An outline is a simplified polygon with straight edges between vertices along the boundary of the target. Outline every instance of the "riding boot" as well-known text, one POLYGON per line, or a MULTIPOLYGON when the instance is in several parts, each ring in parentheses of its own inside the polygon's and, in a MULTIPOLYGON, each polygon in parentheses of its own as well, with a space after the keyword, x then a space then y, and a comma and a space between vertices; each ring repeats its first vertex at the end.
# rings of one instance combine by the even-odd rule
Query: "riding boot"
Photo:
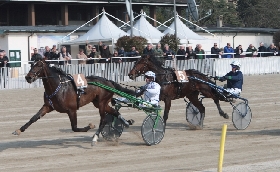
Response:
POLYGON ((118 119, 120 119, 120 120, 124 125, 126 128, 129 128, 129 123, 120 115, 119 114, 118 119))

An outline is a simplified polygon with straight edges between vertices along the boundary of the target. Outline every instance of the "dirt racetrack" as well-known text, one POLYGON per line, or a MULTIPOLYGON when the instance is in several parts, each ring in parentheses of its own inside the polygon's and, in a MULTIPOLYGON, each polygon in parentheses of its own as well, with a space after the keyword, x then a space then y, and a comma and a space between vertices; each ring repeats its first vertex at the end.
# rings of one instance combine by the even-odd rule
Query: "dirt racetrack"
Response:
MULTIPOLYGON (((0 91, 0 171, 22 171, 54 171, 58 172, 73 171, 160 171, 191 171, 199 171, 208 172, 217 171, 221 130, 223 123, 228 125, 225 149, 223 171, 230 172, 259 171, 273 172, 280 171, 280 120, 280 104, 279 95, 280 75, 259 75, 257 76, 245 76, 242 97, 247 98, 252 111, 253 117, 251 124, 246 130, 236 130, 233 125, 231 119, 226 120, 219 116, 216 107, 211 99, 206 99, 202 102, 206 108, 206 115, 203 130, 189 130, 185 116, 185 102, 181 99, 173 101, 164 138, 161 143, 155 146, 146 146, 142 140, 140 128, 145 117, 144 112, 133 109, 121 109, 122 115, 127 119, 132 118, 136 121, 134 125, 124 131, 118 142, 108 142, 100 138, 97 146, 91 147, 91 137, 97 129, 93 129, 86 133, 76 133, 72 132, 67 114, 62 114, 55 112, 50 113, 32 125, 23 133, 19 136, 15 136, 11 133, 23 125, 42 107, 44 89, 40 88, 35 89, 5 90, 0 91)), ((78 110, 78 126, 83 127, 91 122, 97 126, 99 122, 98 110, 90 104, 78 110)), ((222 109, 229 114, 233 112, 229 103, 221 102, 222 109)))

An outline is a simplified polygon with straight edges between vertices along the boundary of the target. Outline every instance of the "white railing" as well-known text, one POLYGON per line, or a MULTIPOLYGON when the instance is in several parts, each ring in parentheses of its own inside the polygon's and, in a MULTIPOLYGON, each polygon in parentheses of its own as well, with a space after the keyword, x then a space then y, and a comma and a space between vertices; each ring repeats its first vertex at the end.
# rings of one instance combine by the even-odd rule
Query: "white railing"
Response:
MULTIPOLYGON (((66 65, 60 66, 66 73, 73 74, 82 73, 86 76, 94 75, 102 77, 118 82, 132 82, 134 81, 129 79, 128 74, 133 67, 135 62, 124 62, 120 63, 101 63, 81 65, 66 65)), ((233 59, 231 58, 209 58, 205 59, 201 59, 179 60, 165 60, 165 66, 173 68, 177 70, 195 69, 207 75, 216 76, 222 76, 231 70, 231 66, 229 65, 233 59)), ((0 68, 0 89, 13 89, 28 88, 43 87, 42 82, 40 79, 33 83, 29 85, 25 80, 25 75, 29 72, 30 68, 30 64, 26 64, 21 67, 8 68, 6 67, 0 68)), ((274 56, 269 57, 262 57, 256 58, 252 57, 243 58, 239 58, 238 61, 242 64, 241 69, 244 75, 252 75, 265 74, 280 73, 280 57, 274 56)), ((142 81, 145 79, 141 76, 136 79, 136 81, 142 81)))

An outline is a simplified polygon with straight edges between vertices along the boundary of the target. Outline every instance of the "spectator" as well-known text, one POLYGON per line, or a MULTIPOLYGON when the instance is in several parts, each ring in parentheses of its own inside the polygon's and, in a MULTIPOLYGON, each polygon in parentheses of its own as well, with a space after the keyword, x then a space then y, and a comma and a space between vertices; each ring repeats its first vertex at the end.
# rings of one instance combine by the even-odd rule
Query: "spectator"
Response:
POLYGON ((85 49, 86 51, 86 55, 89 56, 92 51, 92 48, 93 46, 89 44, 88 45, 88 41, 86 41, 85 49))
POLYGON ((151 55, 149 56, 154 55, 155 55, 154 49, 153 48, 153 44, 149 43, 148 42, 147 46, 143 51, 143 55, 151 55))
MULTIPOLYGON (((227 46, 224 47, 224 53, 234 53, 234 49, 232 48, 230 43, 227 43, 227 46)), ((227 54, 223 56, 225 57, 223 58, 232 58, 232 54, 227 54)))
POLYGON ((118 58, 113 58, 112 61, 112 62, 117 63, 121 63, 122 62, 122 58, 120 58, 119 57, 118 51, 115 50, 113 56, 114 57, 118 57, 118 58))
POLYGON ((263 52, 267 52, 267 48, 265 47, 263 41, 262 43, 261 41, 260 46, 258 49, 258 53, 257 57, 265 57, 268 55, 265 53, 260 53, 263 52))
POLYGON ((50 51, 51 53, 49 46, 45 46, 45 51, 43 55, 44 55, 44 59, 47 60, 50 58, 50 51))
POLYGON ((101 58, 105 58, 100 60, 99 59, 99 63, 109 63, 111 59, 111 55, 112 56, 109 50, 109 47, 108 46, 104 44, 100 41, 99 43, 99 47, 101 58))
POLYGON ((57 46, 55 45, 53 45, 52 49, 55 49, 55 51, 58 55, 59 53, 57 49, 57 46))
POLYGON ((242 45, 238 45, 240 46, 236 47, 235 52, 236 53, 235 58, 240 58, 240 56, 243 52, 242 45))
POLYGON ((204 56, 206 56, 201 54, 205 54, 205 52, 202 48, 202 45, 200 44, 198 44, 197 49, 196 53, 195 51, 196 57, 196 59, 204 59, 204 56))
POLYGON ((163 50, 161 49, 161 45, 162 44, 158 43, 155 50, 154 51, 156 56, 162 57, 163 55, 163 50))
POLYGON ((89 61, 88 59, 87 64, 91 64, 98 63, 101 57, 100 53, 96 51, 96 47, 92 47, 92 50, 89 56, 88 55, 89 61), (92 59, 94 58, 100 58, 98 59, 92 59))
MULTIPOLYGON (((134 57, 139 56, 139 52, 137 51, 135 46, 133 46, 132 45, 131 50, 130 52, 126 52, 126 56, 130 57, 134 57)), ((138 61, 137 60, 136 58, 132 58, 128 60, 132 62, 134 61, 138 61)))
POLYGON ((28 63, 31 64, 31 68, 34 64, 34 61, 42 60, 44 58, 40 55, 42 54, 39 54, 37 48, 34 48, 33 50, 34 52, 31 58, 31 62, 28 63))
POLYGON ((118 52, 119 57, 125 57, 125 52, 123 47, 121 47, 118 52))
POLYGON ((76 56, 77 59, 79 59, 78 64, 85 65, 87 60, 87 56, 85 55, 83 51, 85 51, 83 49, 79 49, 79 52, 76 56))
POLYGON ((4 50, 0 50, 0 67, 8 67, 9 58, 6 56, 5 55, 4 51, 5 52, 4 50))
POLYGON ((195 53, 192 48, 192 46, 189 46, 186 50, 187 59, 195 59, 196 54, 195 53))
POLYGON ((57 60, 59 59, 59 55, 56 49, 57 48, 52 48, 51 52, 50 53, 49 60, 53 60, 55 61, 51 61, 50 64, 58 65, 59 64, 57 60))
POLYGON ((275 56, 279 53, 278 52, 276 48, 276 46, 274 46, 274 43, 271 43, 269 47, 267 48, 267 52, 271 52, 272 53, 268 53, 268 56, 275 56))
POLYGON ((246 51, 247 52, 249 53, 245 55, 247 56, 245 57, 253 57, 253 54, 258 51, 257 50, 252 44, 250 44, 246 51))
POLYGON ((198 48, 199 44, 197 44, 194 51, 196 51, 194 52, 198 51, 198 48))
POLYGON ((178 60, 185 60, 187 55, 186 50, 185 52, 185 47, 182 45, 180 45, 179 50, 177 52, 177 57, 176 55, 177 59, 178 60))
POLYGON ((4 50, 0 50, 0 73, 2 76, 0 76, 0 84, 1 82, 1 78, 4 77, 3 79, 4 83, 3 86, 6 87, 5 84, 6 86, 6 81, 5 83, 6 79, 5 76, 7 76, 8 76, 8 70, 9 72, 8 68, 4 68, 7 67, 8 67, 9 58, 6 56, 5 57, 5 52, 4 50), (6 71, 6 75, 5 75, 5 71, 6 71))
POLYGON ((62 46, 61 51, 59 54, 60 62, 59 60, 59 65, 62 65, 67 64, 65 65, 71 64, 71 58, 72 58, 70 53, 67 51, 65 46, 62 46))
POLYGON ((219 58, 219 55, 222 55, 222 53, 220 49, 218 48, 217 43, 214 43, 214 47, 211 48, 211 54, 218 54, 216 55, 211 55, 211 58, 219 58))
POLYGON ((168 44, 165 44, 163 52, 165 53, 163 55, 165 56, 166 60, 173 60, 174 59, 174 55, 175 55, 174 51, 173 51, 170 49, 168 44))

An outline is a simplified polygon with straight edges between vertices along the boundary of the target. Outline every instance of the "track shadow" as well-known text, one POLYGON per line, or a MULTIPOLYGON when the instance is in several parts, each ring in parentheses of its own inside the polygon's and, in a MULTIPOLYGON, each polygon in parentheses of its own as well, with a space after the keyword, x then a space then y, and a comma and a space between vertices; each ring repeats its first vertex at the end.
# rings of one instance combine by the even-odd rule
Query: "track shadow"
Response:
POLYGON ((174 129, 181 130, 185 130, 189 128, 187 123, 173 123, 169 122, 169 124, 167 121, 166 128, 167 129, 174 129))
POLYGON ((267 135, 276 136, 280 136, 280 129, 274 129, 270 130, 262 130, 254 131, 238 130, 230 132, 227 132, 227 135, 267 135))
MULTIPOLYGON (((75 137, 67 139, 62 139, 44 140, 32 140, 28 141, 24 140, 25 141, 19 141, 16 139, 13 141, 6 142, 4 143, 0 143, 0 152, 1 152, 7 149, 14 148, 14 149, 21 148, 38 148, 47 147, 49 149, 57 149, 73 147, 81 148, 86 149, 92 149, 90 148, 81 146, 81 143, 88 143, 90 146, 91 142, 91 137, 87 136, 75 136, 75 137), (48 147, 49 146, 56 146, 54 147, 48 147)), ((16 137, 18 136, 13 136, 16 137)))

